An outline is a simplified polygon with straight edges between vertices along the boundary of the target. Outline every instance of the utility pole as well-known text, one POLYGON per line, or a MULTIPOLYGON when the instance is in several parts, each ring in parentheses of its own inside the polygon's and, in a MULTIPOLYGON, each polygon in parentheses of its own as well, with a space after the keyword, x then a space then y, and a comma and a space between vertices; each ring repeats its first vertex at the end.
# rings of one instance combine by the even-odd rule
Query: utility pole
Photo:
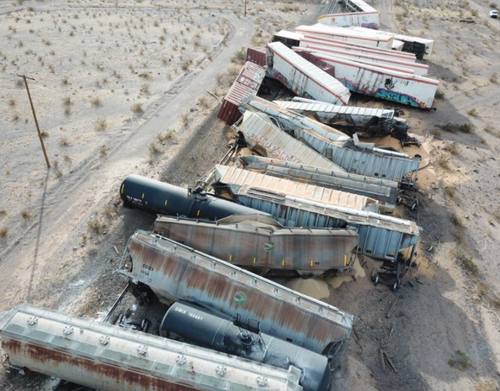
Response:
POLYGON ((19 77, 23 78, 24 82, 27 92, 34 119, 36 126, 39 138, 43 152, 47 166, 47 168, 51 168, 50 163, 47 155, 42 136, 40 130, 35 111, 34 107, 30 93, 27 81, 27 79, 35 81, 34 80, 36 79, 28 77, 24 75, 16 75, 19 77))

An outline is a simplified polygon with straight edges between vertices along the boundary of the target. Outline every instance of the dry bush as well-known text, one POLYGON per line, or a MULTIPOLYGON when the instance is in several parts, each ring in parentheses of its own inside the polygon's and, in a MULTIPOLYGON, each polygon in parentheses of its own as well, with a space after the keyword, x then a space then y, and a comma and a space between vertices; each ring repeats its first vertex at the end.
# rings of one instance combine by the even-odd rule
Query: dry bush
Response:
POLYGON ((100 98, 98 97, 93 97, 90 102, 92 107, 98 107, 102 106, 102 102, 100 98))
POLYGON ((24 220, 27 220, 31 218, 32 217, 31 212, 25 209, 26 210, 21 211, 21 215, 24 220))
POLYGON ((70 142, 69 141, 66 137, 63 137, 59 139, 59 145, 62 147, 66 147, 70 146, 70 142))
POLYGON ((9 230, 8 227, 2 227, 4 228, 0 229, 0 237, 4 238, 5 237, 7 236, 9 230))
POLYGON ((131 111, 135 114, 143 114, 144 112, 144 111, 143 107, 141 103, 137 103, 131 106, 131 111))
POLYGON ((102 118, 98 118, 100 119, 97 119, 94 125, 94 127, 96 131, 103 131, 107 129, 108 128, 108 124, 106 119, 102 118))

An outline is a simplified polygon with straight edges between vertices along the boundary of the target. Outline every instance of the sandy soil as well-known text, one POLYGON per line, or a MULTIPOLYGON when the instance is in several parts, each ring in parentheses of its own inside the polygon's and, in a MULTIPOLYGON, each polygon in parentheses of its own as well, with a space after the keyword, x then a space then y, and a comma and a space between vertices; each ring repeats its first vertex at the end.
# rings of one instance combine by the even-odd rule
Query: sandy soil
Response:
MULTIPOLYGON (((116 194, 121 179, 131 171, 182 185, 192 184, 225 153, 229 131, 215 117, 217 102, 205 90, 222 97, 240 67, 234 54, 242 47, 264 43, 273 31, 302 23, 313 23, 320 7, 303 2, 260 1, 242 18, 242 8, 228 1, 127 1, 121 2, 49 1, 0 4, 0 30, 5 38, 0 49, 0 116, 3 125, 0 141, 1 184, 5 194, 0 204, 0 241, 0 311, 25 301, 91 317, 108 309, 126 283, 115 274, 119 253, 136 227, 149 229, 155 217, 137 210, 123 210, 116 194), (46 171, 24 89, 17 85, 17 72, 36 78, 30 85, 53 168, 46 171), (143 113, 131 107, 142 103, 143 113)), ((406 284, 395 294, 383 286, 374 287, 369 278, 377 262, 367 260, 365 275, 334 288, 321 281, 312 282, 319 296, 330 295, 324 300, 360 317, 344 363, 337 373, 331 390, 463 390, 486 391, 498 389, 500 353, 499 290, 500 211, 498 154, 500 146, 500 130, 495 120, 500 96, 495 72, 499 56, 490 37, 498 35, 498 21, 488 19, 488 3, 462 1, 375 0, 372 5, 381 11, 385 29, 436 38, 436 53, 425 61, 442 84, 435 111, 425 112, 402 107, 413 131, 420 138, 428 152, 420 174, 419 211, 399 210, 400 214, 417 221, 423 229, 417 269, 410 276, 413 286, 406 284), (397 371, 381 365, 380 348, 391 356, 397 371), (474 17, 475 24, 458 23, 459 18, 474 17), (396 309, 391 317, 386 316, 397 297, 396 309)), ((44 376, 0 373, 0 388, 7 390, 39 390, 46 384, 44 376)), ((359 105, 383 107, 385 103, 354 96, 359 105)))

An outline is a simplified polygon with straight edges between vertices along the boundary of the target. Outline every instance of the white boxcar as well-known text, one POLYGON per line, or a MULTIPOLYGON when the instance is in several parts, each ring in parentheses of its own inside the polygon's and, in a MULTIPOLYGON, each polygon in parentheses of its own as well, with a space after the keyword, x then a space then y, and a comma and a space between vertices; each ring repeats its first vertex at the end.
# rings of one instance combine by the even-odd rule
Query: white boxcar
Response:
POLYGON ((408 36, 386 31, 379 30, 377 31, 361 27, 351 27, 350 29, 357 32, 364 34, 370 35, 374 37, 393 37, 395 41, 400 41, 404 43, 402 50, 416 54, 417 58, 422 59, 425 55, 429 55, 433 54, 434 50, 434 45, 435 41, 430 39, 412 36, 408 36))
POLYGON ((416 63, 411 61, 407 61, 382 55, 372 54, 364 54, 352 52, 338 48, 326 48, 314 45, 309 45, 307 48, 299 47, 300 49, 305 50, 323 55, 323 54, 337 56, 355 61, 361 62, 377 66, 376 64, 380 64, 380 66, 388 67, 390 68, 395 67, 411 69, 413 74, 414 73, 421 76, 427 75, 429 67, 428 65, 416 63))
POLYGON ((313 64, 303 58, 280 42, 274 42, 267 45, 267 62, 269 75, 279 81, 288 88, 300 96, 331 103, 344 105, 348 103, 350 96, 349 90, 340 82, 313 64))
POLYGON ((416 75, 410 75, 399 72, 392 71, 331 56, 328 60, 323 60, 335 67, 336 78, 345 85, 351 91, 374 97, 423 109, 431 109, 439 82, 436 80, 416 75))
POLYGON ((411 62, 415 62, 416 58, 415 54, 406 52, 397 52, 393 50, 364 45, 354 44, 335 40, 313 37, 303 37, 299 39, 300 43, 299 46, 307 48, 312 45, 328 49, 340 49, 351 52, 369 55, 379 55, 411 62))
POLYGON ((333 39, 357 44, 361 44, 376 47, 380 47, 388 49, 392 49, 392 44, 394 37, 388 35, 374 36, 375 35, 359 32, 348 28, 329 26, 319 23, 311 26, 303 25, 296 28, 294 32, 302 34, 307 37, 315 37, 333 39))
POLYGON ((347 27, 352 26, 359 26, 374 29, 380 28, 380 12, 378 11, 370 5, 361 0, 346 0, 343 9, 344 7, 345 12, 336 12, 332 10, 327 10, 327 14, 319 16, 318 22, 331 26, 347 27))
POLYGON ((411 75, 415 74, 414 70, 408 67, 396 65, 397 64, 389 64, 382 62, 378 62, 371 59, 362 58, 358 58, 340 53, 335 54, 331 54, 312 50, 313 49, 295 48, 294 46, 293 50, 300 54, 301 51, 305 51, 312 54, 317 58, 322 60, 326 62, 328 59, 332 58, 343 59, 359 63, 373 66, 378 67, 385 70, 389 70, 403 73, 411 75))

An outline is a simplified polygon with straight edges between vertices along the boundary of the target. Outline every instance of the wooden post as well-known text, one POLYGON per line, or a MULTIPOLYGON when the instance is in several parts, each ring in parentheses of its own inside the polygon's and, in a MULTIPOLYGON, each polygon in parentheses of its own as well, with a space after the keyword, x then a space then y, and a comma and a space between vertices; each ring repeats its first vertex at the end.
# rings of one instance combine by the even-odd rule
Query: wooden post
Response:
POLYGON ((33 80, 34 81, 36 79, 28 77, 24 75, 16 75, 19 77, 23 78, 24 82, 27 92, 34 119, 38 134, 42 149, 45 159, 47 166, 49 169, 51 167, 50 164, 46 151, 43 140, 40 130, 35 111, 34 107, 30 93, 27 81, 27 79, 33 80))

